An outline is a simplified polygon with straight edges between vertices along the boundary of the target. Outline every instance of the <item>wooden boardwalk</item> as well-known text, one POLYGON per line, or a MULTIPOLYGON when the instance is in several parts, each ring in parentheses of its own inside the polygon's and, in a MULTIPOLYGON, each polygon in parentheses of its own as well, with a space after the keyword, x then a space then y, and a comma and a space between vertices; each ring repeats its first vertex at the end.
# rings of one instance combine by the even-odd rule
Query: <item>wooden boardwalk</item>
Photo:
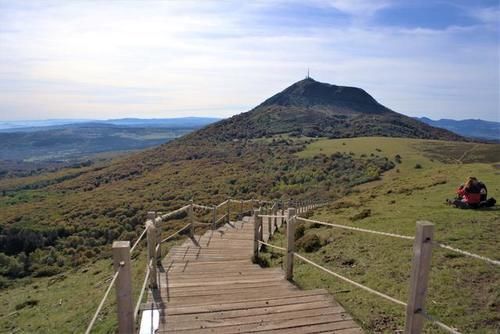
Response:
MULTIPOLYGON (((251 262, 254 230, 253 223, 246 216, 245 221, 240 221, 225 225, 214 231, 208 231, 203 235, 188 239, 182 245, 172 248, 162 261, 162 265, 159 269, 159 289, 149 296, 145 307, 160 310, 159 333, 295 333, 363 333, 360 328, 345 311, 325 290, 300 290, 285 279, 283 270, 274 268, 263 268, 251 262)), ((264 223, 264 240, 267 240, 268 226, 264 223)))

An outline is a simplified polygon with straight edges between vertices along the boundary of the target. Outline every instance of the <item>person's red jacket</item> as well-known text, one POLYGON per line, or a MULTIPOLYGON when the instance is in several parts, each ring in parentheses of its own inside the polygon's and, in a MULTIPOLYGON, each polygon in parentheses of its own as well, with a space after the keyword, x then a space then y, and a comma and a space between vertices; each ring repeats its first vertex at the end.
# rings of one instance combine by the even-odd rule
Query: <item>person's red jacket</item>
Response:
POLYGON ((465 202, 469 204, 476 204, 480 202, 480 193, 473 193, 469 191, 468 190, 468 189, 464 187, 462 188, 457 189, 457 194, 461 197, 463 202, 465 202))

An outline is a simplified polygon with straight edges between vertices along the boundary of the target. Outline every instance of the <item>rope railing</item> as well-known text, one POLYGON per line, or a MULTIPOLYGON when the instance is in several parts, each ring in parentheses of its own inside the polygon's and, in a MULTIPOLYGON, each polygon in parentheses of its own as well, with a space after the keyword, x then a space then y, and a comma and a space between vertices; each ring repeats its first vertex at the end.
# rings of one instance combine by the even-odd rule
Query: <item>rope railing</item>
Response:
POLYGON ((447 325, 441 322, 432 316, 421 310, 421 311, 417 313, 433 324, 450 333, 457 334, 461 334, 458 330, 447 325))
POLYGON ((283 215, 259 215, 259 217, 264 218, 287 218, 287 216, 283 215))
MULTIPOLYGON (((148 218, 146 222, 146 226, 130 248, 130 243, 118 241, 113 244, 113 257, 118 266, 85 333, 89 334, 96 322, 99 314, 102 310, 104 304, 108 297, 113 286, 116 286, 117 292, 117 301, 119 313, 118 326, 119 332, 132 332, 140 310, 141 303, 149 280, 151 288, 157 288, 158 284, 157 279, 157 268, 158 254, 161 254, 161 244, 170 240, 186 229, 191 228, 190 235, 194 235, 194 225, 212 225, 214 229, 218 224, 225 219, 229 220, 231 213, 231 203, 240 203, 240 213, 243 213, 243 204, 250 203, 272 204, 274 209, 278 203, 275 201, 257 201, 253 199, 241 200, 228 199, 218 205, 210 206, 192 203, 164 214, 153 212, 155 211, 148 212, 148 218), (134 308, 131 304, 131 299, 127 300, 122 299, 124 295, 132 296, 132 288, 130 285, 130 279, 119 279, 120 275, 131 275, 130 270, 130 261, 131 255, 136 249, 145 236, 147 236, 148 242, 148 263, 139 295, 134 308), (159 224, 178 215, 183 212, 188 212, 188 218, 190 222, 178 230, 160 241, 161 229, 159 224), (212 222, 208 223, 195 222, 194 208, 205 210, 211 210, 214 214, 212 222), (218 209, 227 204, 227 212, 222 216, 217 219, 215 215, 218 209), (122 318, 128 312, 134 316, 127 318, 122 318), (121 289, 128 291, 127 293, 122 293, 118 291, 121 289), (124 274, 122 269, 124 265, 126 269, 124 274), (116 262, 119 258, 120 262, 116 262)), ((269 218, 286 218, 285 216, 275 215, 268 215, 269 218)), ((280 250, 284 250, 284 248, 266 244, 267 246, 276 248, 280 250)))
POLYGON ((130 250, 130 253, 134 253, 133 252, 142 239, 146 234, 147 232, 147 230, 146 227, 138 238, 133 245, 130 250))
POLYGON ((356 282, 352 280, 330 270, 308 259, 297 253, 294 253, 294 256, 310 264, 319 269, 340 279, 346 282, 371 293, 379 296, 387 300, 405 307, 407 306, 407 304, 397 299, 375 290, 364 285, 356 282))
POLYGON ((224 220, 227 216, 227 214, 224 214, 224 215, 217 219, 214 223, 215 225, 219 223, 220 221, 224 220))
MULTIPOLYGON (((367 233, 392 237, 409 240, 414 240, 414 237, 397 234, 366 229, 362 228, 355 227, 337 224, 324 222, 316 220, 308 219, 301 217, 297 216, 296 219, 306 222, 344 229, 367 233)), ((433 245, 436 246, 474 258, 488 262, 495 265, 500 266, 500 261, 495 260, 476 254, 469 252, 456 248, 437 242, 433 242, 433 245)))
POLYGON ((171 239, 189 227, 190 227, 191 223, 188 223, 183 227, 167 237, 160 241, 160 243, 163 243, 171 239))
POLYGON ((316 220, 309 219, 297 216, 296 219, 299 220, 306 222, 323 225, 333 227, 350 230, 361 232, 374 234, 397 238, 410 240, 414 240, 414 237, 402 235, 391 233, 383 232, 372 230, 362 228, 354 227, 343 225, 331 223, 328 223, 316 220))
POLYGON ((143 299, 144 293, 146 289, 147 283, 150 275, 151 269, 151 267, 149 263, 146 267, 146 271, 142 286, 141 287, 140 294, 137 300, 137 302, 134 309, 134 322, 135 322, 137 315, 138 315, 142 299, 143 299))
POLYGON ((190 205, 186 205, 178 209, 162 215, 161 218, 163 220, 169 219, 171 217, 185 211, 189 209, 190 205))
POLYGON ((488 262, 495 265, 500 266, 500 261, 495 260, 479 255, 472 253, 456 248, 443 244, 436 242, 432 244, 434 245, 460 254, 474 258, 488 262))
POLYGON ((227 200, 217 205, 216 208, 222 207, 223 206, 227 204, 229 204, 227 203, 231 200, 227 200))
POLYGON ((111 281, 103 296, 95 313, 86 329, 85 334, 89 334, 91 331, 99 314, 101 311, 108 296, 110 292, 112 287, 114 286, 115 282, 119 275, 122 264, 120 264, 120 265, 113 276, 111 281))
MULTIPOLYGON (((319 206, 307 201, 300 209, 289 208, 287 214, 286 247, 280 247, 263 241, 263 218, 273 218, 273 215, 261 214, 261 208, 254 212, 255 227, 254 232, 254 259, 258 258, 260 249, 259 245, 263 245, 285 252, 285 278, 293 281, 293 265, 295 257, 312 266, 345 282, 393 303, 406 308, 405 333, 421 333, 423 326, 421 316, 440 328, 454 334, 461 334, 458 330, 449 326, 429 315, 425 311, 425 302, 433 245, 463 253, 470 256, 491 262, 493 260, 457 249, 435 242, 433 238, 434 224, 427 222, 417 222, 417 229, 415 237, 348 226, 304 218, 297 215, 298 211, 305 212, 319 206), (409 297, 407 303, 355 281, 321 265, 295 251, 295 229, 297 221, 317 224, 361 232, 391 237, 413 241, 413 255, 409 297)), ((269 228, 269 236, 272 235, 273 230, 269 228)), ((272 221, 267 220, 268 228, 272 221)))
POLYGON ((277 246, 272 244, 267 243, 263 241, 258 240, 259 244, 261 244, 271 248, 277 249, 281 251, 286 251, 286 248, 277 246))

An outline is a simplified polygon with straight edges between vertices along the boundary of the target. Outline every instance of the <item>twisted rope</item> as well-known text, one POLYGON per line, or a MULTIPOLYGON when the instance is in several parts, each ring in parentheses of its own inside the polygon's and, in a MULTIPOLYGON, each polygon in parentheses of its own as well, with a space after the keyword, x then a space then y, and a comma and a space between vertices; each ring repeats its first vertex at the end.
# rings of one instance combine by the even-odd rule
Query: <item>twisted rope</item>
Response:
POLYGON ((427 320, 450 333, 457 334, 461 334, 460 332, 453 328, 448 326, 445 324, 437 320, 437 319, 430 315, 422 311, 421 311, 417 314, 419 314, 425 318, 427 320))
POLYGON ((282 251, 286 251, 286 248, 282 247, 281 247, 267 243, 263 241, 260 241, 259 239, 258 243, 269 247, 277 249, 282 251))
POLYGON ((377 295, 385 299, 397 304, 401 305, 405 307, 407 306, 407 304, 399 300, 377 291, 361 284, 347 278, 341 275, 321 266, 306 258, 300 255, 301 254, 294 253, 294 257, 295 256, 304 261, 342 280, 346 282, 356 286, 364 290, 377 295))
POLYGON ((85 334, 89 334, 98 316, 101 311, 108 296, 118 276, 123 265, 123 263, 120 263, 120 265, 114 275, 107 289, 106 290, 104 295, 94 315, 85 332, 85 334))
POLYGON ((144 236, 147 232, 147 228, 144 229, 144 230, 135 242, 133 246, 130 249, 130 254, 132 254, 135 249, 144 236))
POLYGON ((404 239, 410 240, 414 240, 414 237, 401 235, 392 233, 382 232, 366 229, 336 224, 332 223, 328 223, 310 219, 303 218, 296 216, 297 220, 301 220, 305 222, 315 223, 318 224, 334 227, 361 232, 369 233, 386 236, 404 239))

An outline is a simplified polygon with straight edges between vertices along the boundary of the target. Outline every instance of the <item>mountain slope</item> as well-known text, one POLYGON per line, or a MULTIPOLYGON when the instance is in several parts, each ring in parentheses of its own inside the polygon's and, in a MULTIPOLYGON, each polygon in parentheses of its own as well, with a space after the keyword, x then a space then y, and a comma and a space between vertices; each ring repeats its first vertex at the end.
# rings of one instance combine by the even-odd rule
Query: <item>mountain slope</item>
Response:
POLYGON ((427 124, 432 126, 449 130, 460 135, 475 138, 500 141, 500 122, 494 122, 477 119, 454 120, 450 119, 433 120, 426 117, 417 118, 417 119, 427 124))
POLYGON ((228 140, 248 138, 256 138, 279 134, 302 135, 312 137, 325 137, 338 138, 345 137, 378 136, 401 137, 450 140, 464 140, 464 138, 449 131, 432 127, 419 121, 393 111, 380 104, 366 92, 359 88, 338 86, 317 82, 309 77, 296 83, 270 98, 255 108, 249 111, 219 122, 193 134, 193 137, 214 138, 221 140, 228 140))

